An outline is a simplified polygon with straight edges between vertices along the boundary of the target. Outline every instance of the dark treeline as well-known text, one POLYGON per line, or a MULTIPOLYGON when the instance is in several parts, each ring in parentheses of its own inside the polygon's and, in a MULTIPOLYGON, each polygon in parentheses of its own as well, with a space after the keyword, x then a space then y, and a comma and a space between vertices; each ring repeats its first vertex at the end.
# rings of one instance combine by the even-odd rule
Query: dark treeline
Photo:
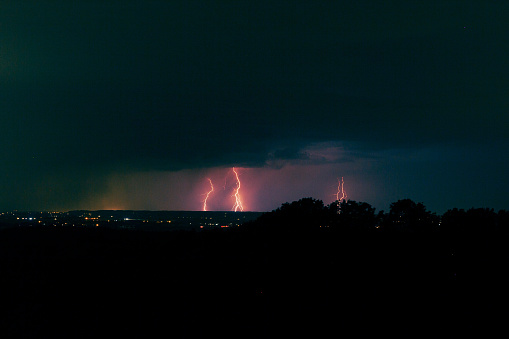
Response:
POLYGON ((381 231, 418 232, 439 232, 450 235, 495 233, 504 233, 509 232, 509 212, 505 210, 495 211, 489 208, 472 208, 467 211, 455 208, 447 211, 441 217, 427 210, 423 203, 417 203, 409 199, 398 200, 390 205, 389 213, 382 211, 375 213, 375 209, 369 203, 350 200, 338 202, 334 202, 329 205, 324 205, 322 201, 311 198, 304 198, 290 203, 284 203, 280 208, 265 214, 256 221, 244 226, 273 231, 309 231, 315 228, 330 228, 342 231, 368 231, 377 229, 381 231))
POLYGON ((508 216, 506 211, 496 212, 490 209, 450 210, 440 217, 426 210, 423 204, 404 199, 393 203, 387 213, 378 213, 367 203, 347 201, 325 205, 319 200, 305 198, 281 207, 237 228, 202 231, 153 232, 69 227, 8 228, 0 231, 0 272, 1 294, 0 333, 1 337, 50 338, 62 337, 89 338, 97 335, 147 337, 203 338, 215 335, 239 338, 324 337, 378 335, 413 337, 417 335, 488 335, 505 331, 509 254, 507 243, 508 216))

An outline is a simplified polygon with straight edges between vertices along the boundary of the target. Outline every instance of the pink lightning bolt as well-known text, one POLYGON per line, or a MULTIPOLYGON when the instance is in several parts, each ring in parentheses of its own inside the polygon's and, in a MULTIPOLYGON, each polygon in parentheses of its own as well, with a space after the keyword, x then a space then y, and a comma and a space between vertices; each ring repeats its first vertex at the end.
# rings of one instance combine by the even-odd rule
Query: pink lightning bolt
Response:
POLYGON ((210 195, 214 190, 213 184, 210 178, 208 178, 208 180, 210 184, 210 190, 205 194, 206 196, 203 202, 203 211, 207 211, 207 201, 210 195))
POLYGON ((243 208, 239 192, 241 185, 239 177, 237 172, 235 169, 235 167, 232 168, 232 169, 235 175, 237 183, 237 187, 236 187, 234 195, 235 199, 235 203, 232 209, 232 211, 233 209, 236 213, 238 210, 243 211, 243 208))
POLYGON ((338 186, 336 195, 336 199, 339 203, 341 200, 345 200, 347 199, 347 195, 343 187, 344 185, 344 181, 342 176, 341 181, 340 181, 338 177, 338 186), (341 193, 341 198, 340 196, 341 193))

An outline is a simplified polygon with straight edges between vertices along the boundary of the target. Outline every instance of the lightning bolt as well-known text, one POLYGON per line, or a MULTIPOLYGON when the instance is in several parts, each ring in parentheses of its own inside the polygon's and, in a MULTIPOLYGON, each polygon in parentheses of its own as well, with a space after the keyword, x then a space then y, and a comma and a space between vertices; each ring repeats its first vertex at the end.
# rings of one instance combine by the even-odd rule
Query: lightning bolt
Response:
POLYGON ((241 185, 241 183, 237 172, 235 169, 235 167, 232 168, 232 169, 235 175, 237 184, 234 195, 235 199, 235 203, 232 209, 233 211, 237 212, 238 210, 243 211, 243 208, 241 198, 239 192, 241 185))
POLYGON ((338 177, 338 184, 336 196, 336 199, 339 203, 341 200, 345 200, 347 199, 347 195, 345 191, 344 190, 344 180, 342 176, 341 181, 340 181, 338 177))
POLYGON ((210 195, 214 190, 213 184, 210 178, 207 178, 210 184, 210 189, 207 193, 203 194, 205 195, 205 198, 203 202, 203 211, 207 211, 207 201, 210 195))

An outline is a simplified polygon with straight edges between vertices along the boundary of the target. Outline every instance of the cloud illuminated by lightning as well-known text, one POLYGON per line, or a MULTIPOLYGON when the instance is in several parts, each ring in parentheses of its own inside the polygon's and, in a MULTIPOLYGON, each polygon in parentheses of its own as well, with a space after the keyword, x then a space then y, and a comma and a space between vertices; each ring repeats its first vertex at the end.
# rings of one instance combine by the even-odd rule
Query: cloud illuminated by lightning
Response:
POLYGON ((232 210, 236 212, 240 210, 241 211, 243 211, 243 207, 241 199, 239 192, 240 191, 241 183, 237 172, 235 169, 235 167, 232 168, 232 169, 235 175, 237 184, 234 195, 235 199, 235 203, 232 209, 232 210))
POLYGON ((209 177, 208 180, 210 184, 210 190, 205 194, 206 196, 203 202, 203 211, 207 211, 207 201, 210 195, 214 190, 213 184, 211 179, 209 177))

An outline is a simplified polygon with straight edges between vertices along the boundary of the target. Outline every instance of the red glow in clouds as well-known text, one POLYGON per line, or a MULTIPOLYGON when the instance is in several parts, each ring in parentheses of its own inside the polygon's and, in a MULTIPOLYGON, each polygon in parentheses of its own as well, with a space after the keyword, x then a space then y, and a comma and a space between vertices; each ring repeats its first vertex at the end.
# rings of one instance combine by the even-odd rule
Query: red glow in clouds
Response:
POLYGON ((203 211, 207 211, 207 201, 210 195, 214 190, 213 184, 210 178, 208 178, 208 180, 210 184, 210 190, 205 194, 206 196, 203 203, 203 211))
POLYGON ((235 167, 232 168, 232 169, 235 175, 237 183, 237 187, 236 187, 234 196, 235 198, 235 203, 232 209, 233 211, 237 212, 238 210, 243 211, 243 207, 241 199, 239 192, 241 185, 239 177, 237 172, 235 169, 235 167))

